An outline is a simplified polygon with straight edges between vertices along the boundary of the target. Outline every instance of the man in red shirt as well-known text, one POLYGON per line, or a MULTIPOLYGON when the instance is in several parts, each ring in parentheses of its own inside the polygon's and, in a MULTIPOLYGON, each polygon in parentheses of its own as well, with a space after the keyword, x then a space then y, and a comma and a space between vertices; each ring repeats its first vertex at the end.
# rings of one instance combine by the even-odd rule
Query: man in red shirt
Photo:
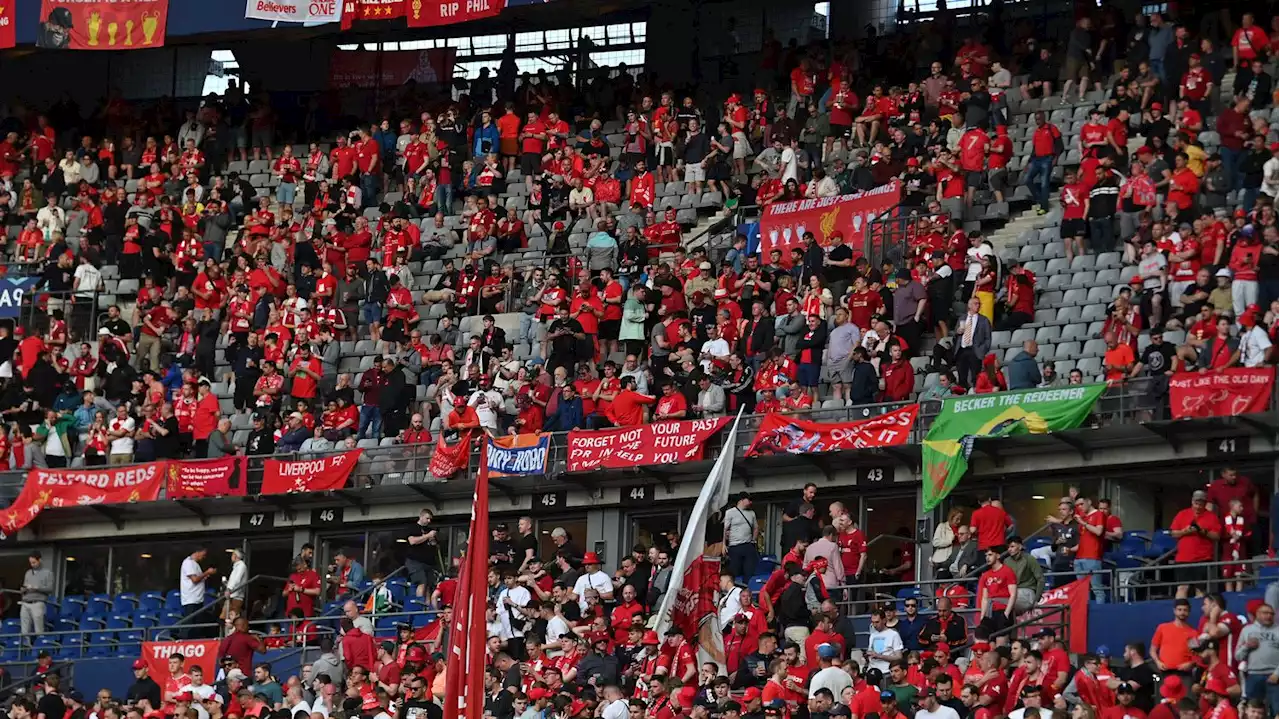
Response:
POLYGON ((993 495, 989 495, 982 500, 979 508, 973 512, 970 523, 973 532, 978 541, 978 550, 985 551, 991 547, 1005 544, 1005 532, 1013 523, 1011 518, 998 502, 993 495))
POLYGON ((1034 201, 1038 204, 1037 215, 1045 215, 1049 210, 1049 196, 1052 171, 1062 145, 1062 133, 1056 126, 1048 122, 1044 111, 1037 111, 1034 117, 1036 127, 1032 139, 1032 156, 1029 161, 1026 182, 1032 193, 1034 201))
POLYGON ((290 575, 282 593, 286 601, 285 611, 287 616, 295 607, 301 609, 304 617, 310 617, 314 615, 315 603, 321 592, 321 583, 317 572, 311 568, 305 560, 299 557, 295 563, 294 570, 290 575))
POLYGON ((678 391, 674 383, 668 382, 662 387, 662 395, 657 401, 652 421, 675 420, 687 418, 687 402, 683 394, 678 391))
POLYGON ((1234 467, 1222 468, 1220 475, 1209 484, 1206 494, 1209 509, 1222 517, 1228 515, 1231 500, 1239 500, 1243 506, 1242 514, 1246 526, 1253 526, 1257 520, 1257 516, 1260 504, 1260 499, 1256 488, 1247 477, 1240 476, 1234 467))
POLYGON ((1012 622, 1017 586, 1017 579, 1012 569, 1004 565, 1001 558, 1005 548, 1003 544, 987 548, 986 557, 988 568, 979 578, 977 599, 981 617, 991 631, 998 631, 1006 627, 1012 622))
POLYGON ((373 207, 381 175, 380 146, 371 136, 368 130, 362 128, 359 132, 359 141, 356 145, 356 169, 359 173, 359 184, 361 191, 361 202, 366 207, 373 207))
POLYGON ((839 532, 837 536, 837 542, 840 548, 840 556, 844 569, 846 578, 852 581, 861 575, 866 561, 867 551, 867 543, 865 535, 857 526, 849 514, 843 514, 835 518, 835 525, 839 532))
POLYGON ((356 150, 348 144, 348 138, 344 135, 339 135, 336 140, 336 146, 330 151, 331 172, 333 178, 337 179, 349 177, 354 174, 356 165, 356 150))
POLYGON ((991 145, 986 132, 981 127, 972 127, 961 136, 959 143, 959 160, 961 169, 965 172, 965 208, 972 208, 974 193, 982 187, 983 183, 986 158, 991 145))
POLYGON ((628 376, 620 378, 620 391, 616 394, 609 407, 607 418, 616 426, 620 427, 635 426, 644 423, 644 413, 643 406, 655 404, 657 398, 636 392, 637 383, 635 377, 628 376))
POLYGON ((996 137, 990 141, 987 158, 988 180, 996 202, 1005 202, 1005 191, 1009 185, 1009 173, 1007 167, 1013 153, 1013 144, 1008 135, 1008 126, 999 124, 996 128, 996 137))
POLYGON ((1181 79, 1179 91, 1180 98, 1187 100, 1188 104, 1199 112, 1202 117, 1210 115, 1210 109, 1207 100, 1214 87, 1213 79, 1207 69, 1201 66, 1200 55, 1193 52, 1188 59, 1188 69, 1181 79))
POLYGON ((1267 55, 1270 44, 1266 32, 1260 27, 1255 24, 1254 14, 1246 12, 1242 15, 1241 27, 1237 29, 1232 38, 1232 49, 1233 63, 1238 67, 1246 66, 1255 59, 1261 59, 1267 55))
POLYGON ((1064 243, 1066 258, 1069 264, 1076 255, 1083 255, 1085 251, 1085 239, 1087 228, 1085 217, 1090 192, 1086 183, 1079 180, 1075 171, 1067 170, 1064 174, 1064 181, 1060 194, 1062 209, 1062 218, 1060 230, 1060 236, 1064 243))
POLYGON ((317 394, 318 384, 321 378, 322 368, 320 360, 312 354, 310 344, 303 344, 299 349, 298 353, 290 365, 289 372, 292 379, 291 395, 294 400, 306 400, 310 404, 317 394))
POLYGON ((1081 497, 1078 501, 1077 518, 1080 530, 1080 539, 1074 563, 1074 568, 1079 578, 1090 577, 1095 599, 1100 602, 1105 601, 1105 594, 1102 575, 1102 559, 1104 551, 1104 536, 1106 521, 1106 514, 1094 507, 1092 499, 1088 497, 1081 497))
MULTIPOLYGON (((1170 526, 1170 533, 1178 541, 1174 559, 1175 565, 1213 561, 1216 544, 1220 537, 1222 526, 1218 515, 1207 509, 1208 495, 1204 490, 1196 490, 1192 496, 1192 507, 1179 511, 1170 526)), ((1176 598, 1187 598, 1193 586, 1202 587, 1207 579, 1211 579, 1212 569, 1179 567, 1174 570, 1179 584, 1176 591, 1176 598)))

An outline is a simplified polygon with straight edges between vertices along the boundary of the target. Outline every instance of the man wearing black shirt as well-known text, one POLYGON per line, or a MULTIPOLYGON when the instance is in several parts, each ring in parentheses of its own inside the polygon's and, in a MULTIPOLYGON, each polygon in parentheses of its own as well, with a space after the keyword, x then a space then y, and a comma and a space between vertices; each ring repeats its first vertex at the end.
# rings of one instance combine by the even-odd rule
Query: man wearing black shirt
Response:
POLYGON ((442 719, 443 715, 441 707, 432 700, 428 693, 429 688, 425 680, 420 675, 412 675, 407 681, 406 698, 401 704, 398 714, 397 719, 442 719))
POLYGON ((492 530, 492 538, 489 550, 490 558, 490 565, 500 572, 513 568, 515 552, 509 536, 508 530, 505 524, 496 524, 492 530))
MULTIPOLYGON (((782 530, 782 549, 784 553, 794 547, 797 540, 802 539, 810 543, 819 536, 819 527, 814 506, 808 501, 790 505, 784 511, 784 522, 782 530), (793 510, 796 514, 792 515, 793 510)), ((807 487, 804 494, 811 495, 812 493, 807 487)))
POLYGON ((776 610, 778 621, 789 644, 801 646, 809 634, 811 617, 805 598, 806 590, 805 586, 806 574, 799 563, 790 563, 784 569, 790 581, 782 592, 776 610))
POLYGON ((1123 683, 1132 688, 1135 695, 1133 706, 1150 713, 1154 705, 1155 684, 1158 673, 1146 657, 1146 647, 1142 642, 1125 645, 1122 666, 1112 667, 1114 678, 1108 681, 1108 687, 1113 691, 1123 683))
MULTIPOLYGON (((513 702, 514 694, 519 691, 521 684, 520 664, 513 661, 506 654, 501 654, 506 660, 505 664, 511 664, 506 670, 494 669, 486 673, 486 689, 484 707, 484 713, 496 719, 512 719, 514 715, 513 702)), ((495 667, 499 666, 495 660, 495 667)))
POLYGON ((181 453, 180 438, 180 428, 171 403, 166 402, 161 407, 158 425, 153 431, 153 442, 156 459, 178 459, 181 453))
POLYGON ((1141 365, 1134 371, 1139 372, 1145 370, 1146 375, 1150 377, 1159 377, 1172 375, 1174 370, 1174 358, 1176 351, 1172 343, 1163 343, 1163 328, 1156 327, 1151 329, 1150 336, 1151 342, 1143 351, 1141 355, 1141 365))
POLYGON ((769 666, 777 656, 778 642, 776 635, 771 632, 764 632, 759 636, 757 650, 743 657, 739 670, 733 675, 733 689, 741 689, 749 687, 763 688, 770 677, 769 666))
POLYGON ((684 179, 689 193, 700 193, 702 184, 705 180, 705 167, 702 162, 707 159, 710 154, 710 141, 706 133, 702 132, 699 123, 695 120, 691 120, 688 124, 688 133, 685 140, 683 158, 685 165, 685 175, 684 179))
POLYGON ((529 563, 535 561, 538 555, 539 543, 534 531, 533 519, 528 516, 523 516, 518 520, 517 529, 518 534, 514 542, 514 560, 518 565, 520 571, 525 571, 528 567, 529 563))
POLYGON ((433 513, 428 509, 424 508, 420 510, 418 521, 409 527, 406 533, 407 547, 405 565, 411 583, 415 585, 418 597, 429 597, 438 577, 441 567, 441 557, 437 531, 432 525, 433 513))
POLYGON ((36 708, 36 719, 62 719, 66 712, 66 704, 62 695, 59 691, 60 677, 56 674, 47 674, 44 679, 46 693, 38 702, 36 708))
POLYGON ((1187 286, 1184 290, 1181 298, 1182 304, 1179 318, 1186 324, 1192 323, 1209 297, 1215 286, 1212 279, 1208 268, 1204 267, 1199 270, 1195 281, 1187 286))
POLYGON ((579 322, 569 316, 569 308, 566 303, 559 308, 557 319, 552 322, 548 328, 547 337, 551 342, 551 350, 547 369, 554 376, 557 367, 564 367, 567 371, 571 370, 577 359, 577 349, 579 342, 586 337, 583 329, 579 322))

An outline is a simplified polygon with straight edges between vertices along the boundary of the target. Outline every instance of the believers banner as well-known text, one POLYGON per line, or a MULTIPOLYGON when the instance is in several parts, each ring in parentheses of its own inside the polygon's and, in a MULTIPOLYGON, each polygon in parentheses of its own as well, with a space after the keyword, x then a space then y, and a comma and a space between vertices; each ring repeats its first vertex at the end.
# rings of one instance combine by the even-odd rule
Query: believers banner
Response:
POLYGON ((355 21, 374 20, 390 20, 403 17, 405 13, 405 0, 344 0, 341 12, 341 30, 349 30, 355 21))
POLYGON ((341 19, 343 2, 339 0, 247 0, 245 18, 284 23, 302 23, 316 25, 337 22, 341 19))
POLYGON ((873 220, 899 204, 901 200, 901 185, 896 179, 889 183, 865 192, 839 196, 773 203, 766 207, 760 221, 759 249, 763 262, 768 262, 773 250, 781 250, 784 262, 790 264, 790 249, 804 247, 803 236, 806 232, 812 232, 818 245, 829 247, 838 241, 854 248, 856 252, 861 252, 866 230, 873 220), (834 233, 839 233, 843 239, 833 239, 834 233))
POLYGON ((331 57, 330 70, 330 88, 372 88, 376 86, 389 87, 400 86, 412 81, 418 84, 451 83, 456 49, 451 47, 423 50, 382 52, 380 61, 379 53, 355 50, 351 51, 335 50, 331 57))
POLYGON ((0 0, 0 49, 13 48, 16 44, 16 30, 15 21, 17 0, 0 0))
POLYGON ((273 494, 329 491, 343 488, 356 467, 363 450, 357 449, 338 454, 307 460, 281 460, 267 459, 264 464, 261 494, 273 494))
POLYGON ((0 528, 6 536, 12 535, 31 522, 45 509, 49 508, 156 501, 165 481, 166 462, 158 462, 125 466, 70 470, 58 469, 35 469, 28 471, 22 490, 0 518, 0 528))
POLYGON ((1275 368, 1230 368, 1203 373, 1183 372, 1175 374, 1169 381, 1170 409, 1174 419, 1197 417, 1232 416, 1265 411, 1272 395, 1275 378, 1275 368))
POLYGON ((568 437, 569 448, 567 468, 570 473, 605 468, 628 468, 646 465, 663 465, 701 459, 704 442, 728 423, 730 418, 683 421, 671 421, 600 431, 570 430, 568 437))
POLYGON ((202 668, 205 677, 215 677, 217 669, 217 652, 220 640, 173 640, 171 641, 151 641, 143 642, 141 659, 145 662, 149 671, 148 676, 163 688, 170 677, 168 663, 169 656, 179 652, 185 657, 184 670, 188 672, 194 665, 202 668))
POLYGON ((96 50, 123 50, 157 48, 165 44, 168 4, 168 0, 42 0, 36 43, 37 47, 49 49, 96 50))
POLYGON ((498 16, 506 7, 506 0, 406 0, 408 7, 407 17, 409 27, 427 27, 462 23, 480 19, 498 16))
POLYGON ((448 479, 461 470, 466 468, 469 460, 472 441, 472 435, 469 431, 461 433, 453 443, 446 441, 446 432, 441 432, 429 463, 429 472, 438 479, 448 479))
POLYGON ((1022 636, 1032 636, 1043 628, 1050 628, 1063 640, 1068 652, 1075 654, 1088 653, 1088 604, 1090 597, 1090 578, 1086 577, 1062 586, 1046 590, 1034 608, 1017 619, 1021 623, 1025 623, 1022 636), (1063 636, 1063 626, 1067 627, 1067 636, 1063 636))
POLYGON ((944 399, 939 416, 935 418, 921 447, 924 470, 924 510, 931 511, 954 488, 966 471, 974 440, 983 437, 996 437, 1030 433, 1041 434, 1078 427, 1092 410, 1096 401, 1106 389, 1105 383, 1055 388, 973 395, 944 399))
POLYGON ((768 414, 762 420, 758 431, 746 453, 747 456, 778 454, 804 454, 901 445, 907 443, 920 406, 912 404, 876 417, 846 423, 824 423, 807 421, 790 415, 768 414))
POLYGON ((243 458, 232 456, 218 459, 175 462, 169 463, 167 474, 166 497, 171 500, 180 499, 228 496, 244 496, 246 492, 245 482, 241 479, 233 488, 232 481, 237 477, 237 470, 243 462, 243 458))
POLYGON ((549 435, 519 434, 499 437, 493 440, 488 450, 488 469, 491 477, 545 475, 550 442, 549 435))

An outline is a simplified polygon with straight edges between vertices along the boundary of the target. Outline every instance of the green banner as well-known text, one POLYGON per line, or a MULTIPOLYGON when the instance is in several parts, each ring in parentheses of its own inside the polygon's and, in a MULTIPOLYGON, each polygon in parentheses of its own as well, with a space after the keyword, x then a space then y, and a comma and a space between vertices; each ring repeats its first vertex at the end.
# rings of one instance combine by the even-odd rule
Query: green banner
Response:
POLYGON ((1104 384, 1094 384, 965 396, 944 400, 940 414, 935 418, 923 443, 922 453, 924 473, 924 510, 931 510, 954 489, 966 471, 974 439, 1032 433, 1041 434, 1078 427, 1092 410, 1096 401, 1108 387, 1104 384))

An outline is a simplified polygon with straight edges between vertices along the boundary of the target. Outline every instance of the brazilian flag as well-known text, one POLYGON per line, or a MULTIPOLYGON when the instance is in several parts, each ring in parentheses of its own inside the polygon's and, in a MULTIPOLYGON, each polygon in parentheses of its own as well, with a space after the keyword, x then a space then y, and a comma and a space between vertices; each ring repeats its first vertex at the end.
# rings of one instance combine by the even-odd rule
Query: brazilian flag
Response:
POLYGON ((934 420, 924 440, 922 451, 924 474, 924 510, 930 511, 951 492, 966 472, 974 440, 983 437, 997 437, 1024 434, 1041 434, 1078 427, 1091 412, 1097 399, 1108 389, 1105 383, 1056 387, 956 397, 944 400, 940 414, 934 420))

